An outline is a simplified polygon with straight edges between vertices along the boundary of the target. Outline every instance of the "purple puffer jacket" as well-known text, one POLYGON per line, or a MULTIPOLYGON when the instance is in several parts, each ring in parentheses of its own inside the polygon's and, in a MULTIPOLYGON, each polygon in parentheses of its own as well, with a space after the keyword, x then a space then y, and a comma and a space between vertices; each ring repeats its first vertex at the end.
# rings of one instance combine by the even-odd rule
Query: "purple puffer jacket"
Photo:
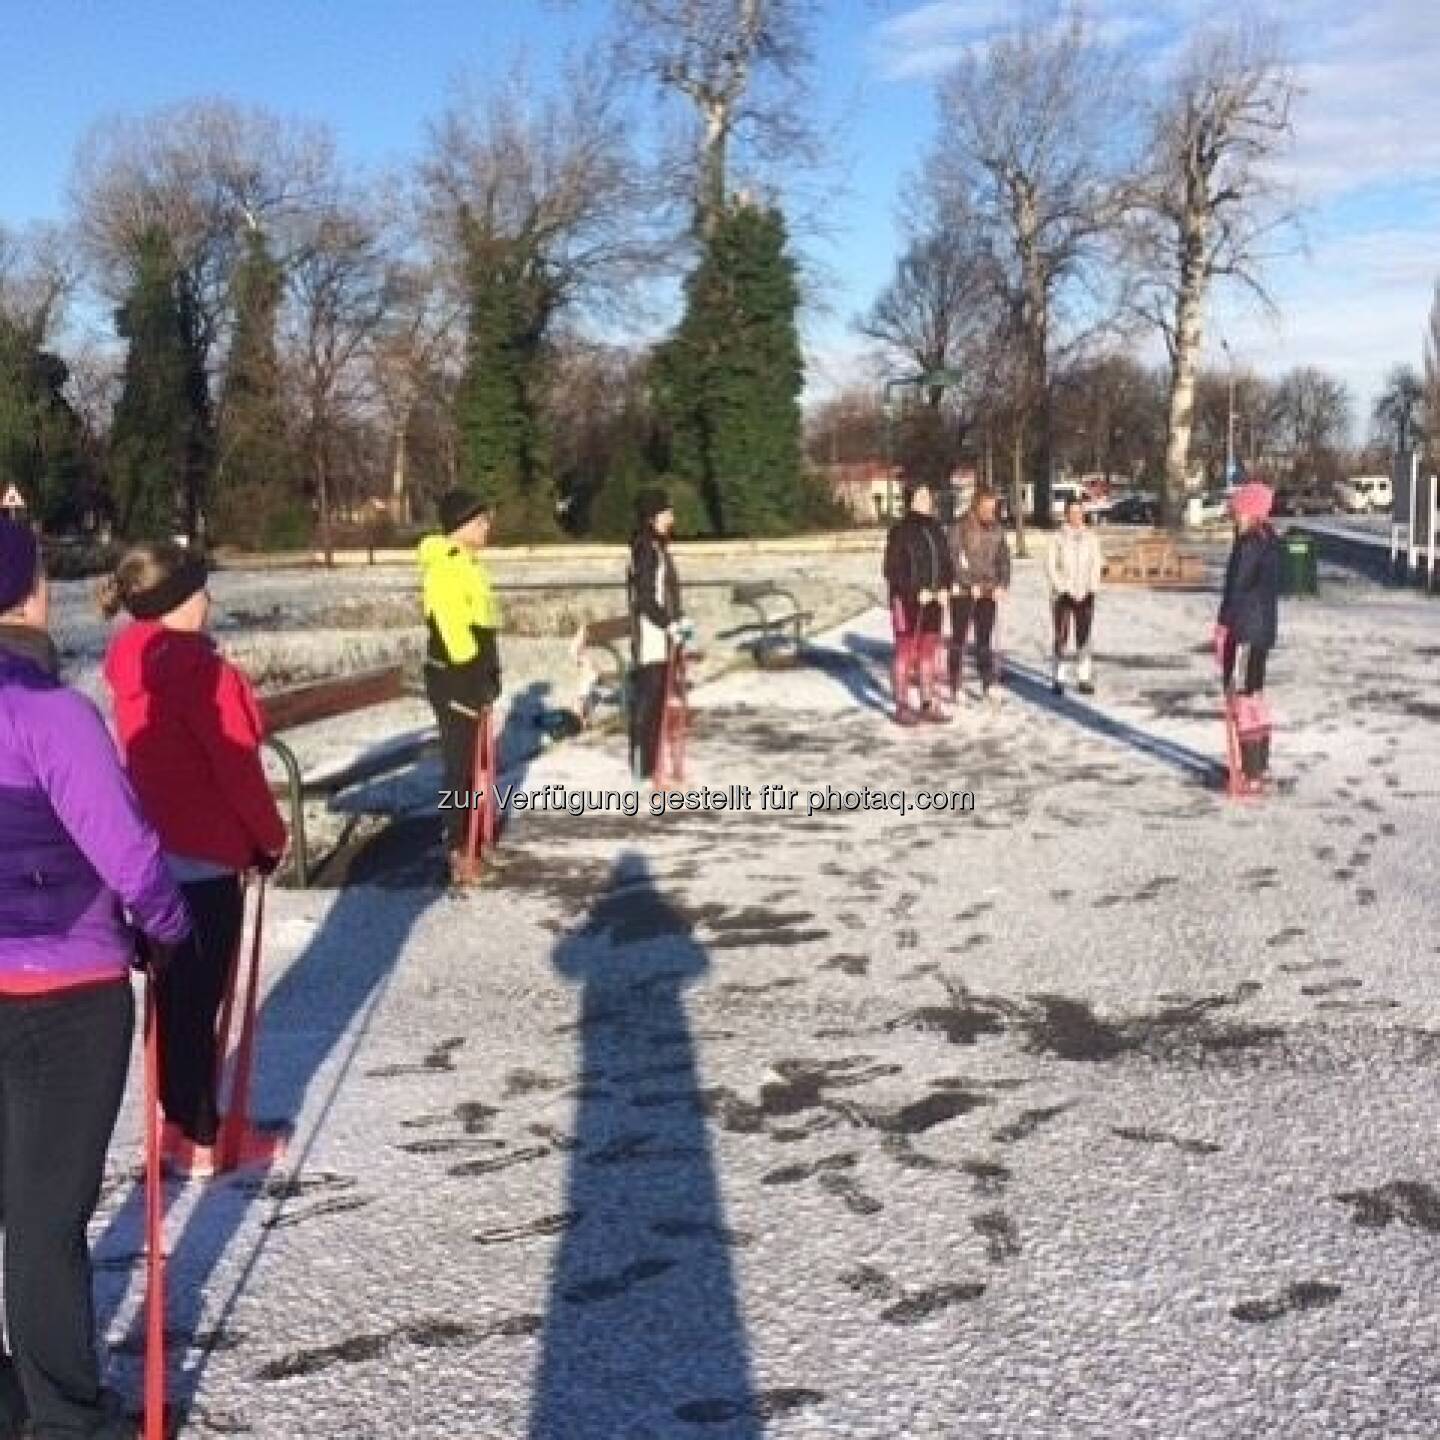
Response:
POLYGON ((189 934, 190 918, 162 855, 157 838, 143 818, 103 720, 91 702, 56 678, 49 642, 41 632, 0 625, 0 994, 34 994, 126 976, 134 953, 133 936, 122 912, 122 902, 135 926, 157 941, 174 944, 189 934))

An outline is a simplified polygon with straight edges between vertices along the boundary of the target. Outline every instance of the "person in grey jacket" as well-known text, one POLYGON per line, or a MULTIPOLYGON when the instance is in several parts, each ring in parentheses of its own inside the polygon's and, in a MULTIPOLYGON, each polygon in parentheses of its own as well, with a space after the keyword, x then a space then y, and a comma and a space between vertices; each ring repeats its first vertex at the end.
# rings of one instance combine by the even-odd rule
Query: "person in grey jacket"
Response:
POLYGON ((990 699, 996 675, 993 642, 999 603, 1006 597, 1011 577, 1010 549, 999 517, 996 493, 987 487, 979 487, 967 512, 949 530, 956 578, 951 593, 951 640, 949 654, 949 672, 952 695, 958 696, 961 682, 963 648, 973 619, 975 631, 976 658, 984 697, 990 699))
POLYGON ((1086 696, 1094 692, 1091 640, 1095 599, 1101 580, 1103 557, 1098 540, 1087 524, 1082 503, 1074 498, 1066 505, 1064 523, 1051 540, 1047 555, 1046 570, 1051 596, 1054 639, 1052 685, 1055 694, 1063 694, 1065 654, 1072 622, 1075 630, 1078 689, 1086 696))

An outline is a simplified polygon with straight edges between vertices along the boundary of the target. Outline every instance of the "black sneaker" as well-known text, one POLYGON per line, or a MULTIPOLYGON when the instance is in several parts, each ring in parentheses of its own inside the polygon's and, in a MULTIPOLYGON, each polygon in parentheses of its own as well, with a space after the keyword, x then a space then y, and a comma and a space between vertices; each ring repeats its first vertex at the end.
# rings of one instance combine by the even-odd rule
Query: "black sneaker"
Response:
POLYGON ((1058 680, 1054 680, 1051 685, 1052 693, 1057 696, 1063 696, 1064 692, 1063 684, 1058 680))
POLYGON ((1092 696, 1095 692, 1095 687, 1093 683, 1089 682, 1081 682, 1078 687, 1080 694, 1087 696, 1092 696))

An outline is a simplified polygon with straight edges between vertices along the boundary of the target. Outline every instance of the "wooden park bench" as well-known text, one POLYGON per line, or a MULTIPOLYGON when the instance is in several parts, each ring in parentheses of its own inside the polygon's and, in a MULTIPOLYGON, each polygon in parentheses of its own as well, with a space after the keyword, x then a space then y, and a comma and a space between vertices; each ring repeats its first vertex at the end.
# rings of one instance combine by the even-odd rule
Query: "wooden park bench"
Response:
POLYGON ((726 632, 729 637, 751 628, 760 631, 752 648, 757 663, 764 667, 770 663, 770 655, 777 650, 788 650, 787 661, 798 659, 803 644, 806 626, 813 618, 813 613, 802 609, 793 593, 769 581, 739 583, 732 588, 730 598, 732 604, 746 607, 754 612, 755 620, 726 632))
POLYGON ((1106 584, 1130 584, 1156 586, 1196 584, 1205 581, 1206 563, 1202 555, 1181 552, 1169 536, 1158 536, 1139 540, 1106 556, 1102 576, 1106 584))
POLYGON ((304 802, 309 796, 328 795, 405 768, 433 748, 437 740, 431 730, 416 732, 380 745, 342 765, 326 768, 309 776, 304 775, 293 749, 280 737, 282 733, 405 698, 407 691, 403 667, 393 666, 302 685, 260 697, 267 730, 265 744, 276 754, 285 770, 285 781, 272 787, 288 794, 291 822, 291 840, 295 881, 301 889, 309 884, 310 866, 305 826, 304 802))

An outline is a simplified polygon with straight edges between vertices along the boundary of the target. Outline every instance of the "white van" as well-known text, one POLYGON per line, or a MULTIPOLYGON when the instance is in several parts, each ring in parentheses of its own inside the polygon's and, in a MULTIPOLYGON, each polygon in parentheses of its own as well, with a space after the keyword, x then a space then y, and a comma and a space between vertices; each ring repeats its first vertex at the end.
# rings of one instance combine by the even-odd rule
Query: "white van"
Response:
POLYGON ((1389 511, 1393 503, 1393 491, 1391 478, 1385 475, 1353 477, 1341 482, 1336 488, 1337 502, 1340 508, 1351 513, 1389 511))

